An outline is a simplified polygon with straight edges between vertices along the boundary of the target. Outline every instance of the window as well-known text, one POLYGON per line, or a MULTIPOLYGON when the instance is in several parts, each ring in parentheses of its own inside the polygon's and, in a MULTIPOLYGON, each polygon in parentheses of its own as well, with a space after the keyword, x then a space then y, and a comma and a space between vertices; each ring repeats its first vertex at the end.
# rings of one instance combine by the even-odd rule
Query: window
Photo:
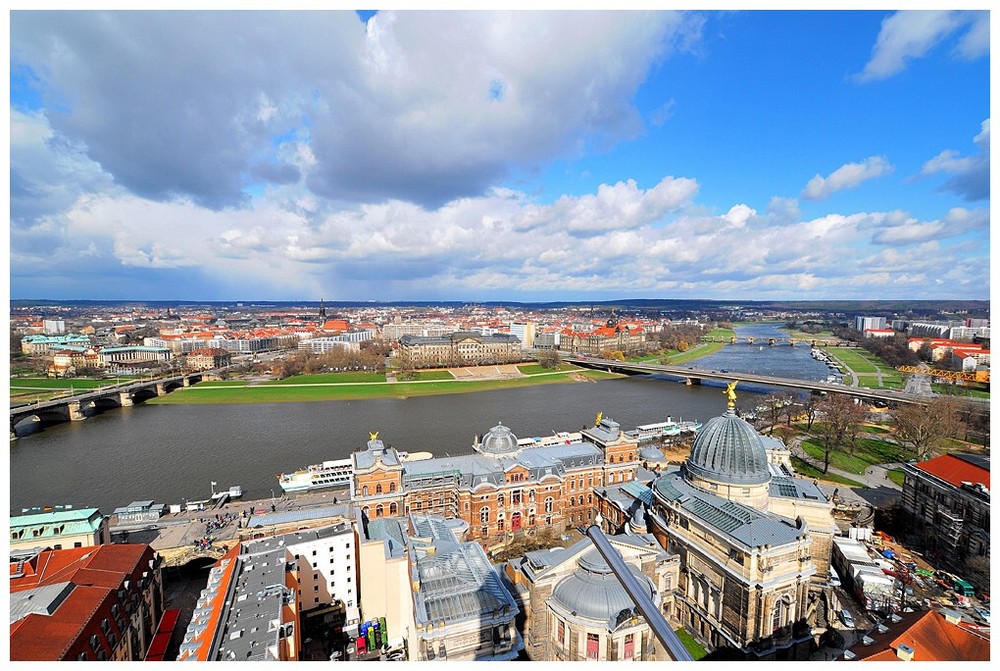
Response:
POLYGON ((624 643, 623 658, 628 659, 632 658, 634 655, 634 636, 631 632, 624 637, 624 643))
POLYGON ((312 556, 316 556, 317 554, 317 550, 312 550, 312 556))
POLYGON ((565 622, 562 620, 558 620, 558 640, 560 644, 565 644, 565 622))
POLYGON ((504 507, 505 503, 505 497, 503 493, 499 493, 497 497, 498 508, 499 507, 504 507))
POLYGON ((318 592, 319 588, 319 586, 318 585, 314 585, 314 592, 318 592))
POLYGON ((396 486, 395 482, 391 482, 389 485, 389 492, 391 493, 396 491, 396 486))
POLYGON ((380 483, 376 485, 376 495, 382 494, 383 492, 383 488, 381 483, 380 483))
POLYGON ((383 516, 384 512, 384 508, 382 504, 378 504, 376 507, 376 517, 378 518, 383 516))
POLYGON ((390 516, 396 516, 398 513, 398 508, 397 503, 393 502, 390 505, 389 510, 390 516))
POLYGON ((369 489, 367 485, 364 485, 362 489, 362 495, 367 497, 368 495, 369 497, 369 489))
POLYGON ((54 547, 55 550, 60 550, 62 549, 62 545, 60 544, 55 544, 54 547))
POLYGON ((483 507, 480 511, 480 520, 481 524, 485 525, 489 523, 489 508, 483 507))
POLYGON ((551 513, 553 510, 553 505, 554 501, 552 497, 546 497, 544 504, 544 509, 546 513, 551 513))
POLYGON ((575 481, 571 480, 569 483, 570 487, 570 490, 575 490, 575 481))
POLYGON ((587 633, 586 654, 587 659, 598 659, 599 653, 599 642, 600 640, 598 634, 592 633, 587 633))

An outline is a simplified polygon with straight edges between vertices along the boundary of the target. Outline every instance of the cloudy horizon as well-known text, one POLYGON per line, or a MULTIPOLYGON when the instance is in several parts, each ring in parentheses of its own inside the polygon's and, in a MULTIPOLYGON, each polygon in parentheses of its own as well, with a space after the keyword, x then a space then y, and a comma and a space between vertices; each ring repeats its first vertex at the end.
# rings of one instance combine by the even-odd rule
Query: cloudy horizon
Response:
POLYGON ((989 299, 989 14, 984 11, 613 12, 249 11, 96 12, 11 11, 10 194, 11 298, 197 300, 612 300, 617 298, 782 299, 989 299))

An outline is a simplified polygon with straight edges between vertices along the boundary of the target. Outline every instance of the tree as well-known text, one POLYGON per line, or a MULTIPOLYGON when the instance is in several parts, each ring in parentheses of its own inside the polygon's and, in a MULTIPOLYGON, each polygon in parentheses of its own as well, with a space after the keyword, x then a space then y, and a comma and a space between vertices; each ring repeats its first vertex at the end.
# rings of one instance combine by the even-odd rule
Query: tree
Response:
POLYGON ((818 408, 819 398, 816 394, 810 393, 806 395, 802 408, 806 418, 806 430, 807 432, 811 431, 814 422, 817 416, 818 408))
POLYGON ((549 350, 542 350, 538 355, 538 364, 547 369, 558 368, 562 362, 558 351, 554 349, 549 350))
POLYGON ((773 431, 775 426, 780 420, 784 411, 787 398, 785 395, 777 394, 770 394, 763 399, 761 406, 769 427, 768 431, 768 435, 773 435, 773 431))
POLYGON ((924 404, 901 404, 891 412, 895 425, 897 438, 911 447, 918 459, 922 459, 940 446, 945 438, 952 437, 960 431, 961 423, 958 403, 951 398, 937 397, 924 404))
POLYGON ((815 434, 824 451, 824 465, 823 472, 827 474, 831 454, 846 447, 855 445, 866 414, 864 407, 855 403, 853 398, 841 394, 831 394, 818 404, 818 411, 823 415, 823 421, 815 424, 815 434))

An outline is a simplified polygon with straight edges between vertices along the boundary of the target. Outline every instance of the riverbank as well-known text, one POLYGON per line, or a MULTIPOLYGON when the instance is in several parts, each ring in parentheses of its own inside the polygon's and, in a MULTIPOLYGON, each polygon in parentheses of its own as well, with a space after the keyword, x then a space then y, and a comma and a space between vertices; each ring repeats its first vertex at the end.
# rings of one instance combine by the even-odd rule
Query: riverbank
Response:
POLYGON ((404 381, 366 382, 337 382, 332 374, 329 382, 316 381, 323 376, 310 376, 312 381, 301 384, 288 379, 278 384, 254 384, 248 380, 215 383, 210 385, 197 384, 145 402, 156 405, 262 403, 298 402, 390 398, 404 399, 412 397, 466 393, 551 384, 583 382, 594 382, 598 380, 623 377, 623 375, 574 367, 570 370, 554 371, 550 373, 534 373, 512 378, 492 379, 435 379, 404 381))

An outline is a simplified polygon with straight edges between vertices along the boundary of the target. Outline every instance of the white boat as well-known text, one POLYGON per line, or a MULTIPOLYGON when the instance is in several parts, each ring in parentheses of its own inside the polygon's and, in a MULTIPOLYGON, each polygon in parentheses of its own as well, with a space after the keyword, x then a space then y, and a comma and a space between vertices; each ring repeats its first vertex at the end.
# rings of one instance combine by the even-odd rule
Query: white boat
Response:
POLYGON ((636 430, 638 439, 641 442, 680 435, 681 431, 681 425, 674 421, 669 416, 666 421, 638 426, 636 430))
POLYGON ((353 480, 352 459, 346 459, 325 461, 291 473, 277 475, 279 484, 284 492, 297 492, 330 487, 351 487, 353 480))
POLYGON ((242 490, 240 485, 230 487, 228 490, 221 490, 212 494, 211 499, 216 500, 225 497, 232 499, 239 498, 242 496, 242 490))

